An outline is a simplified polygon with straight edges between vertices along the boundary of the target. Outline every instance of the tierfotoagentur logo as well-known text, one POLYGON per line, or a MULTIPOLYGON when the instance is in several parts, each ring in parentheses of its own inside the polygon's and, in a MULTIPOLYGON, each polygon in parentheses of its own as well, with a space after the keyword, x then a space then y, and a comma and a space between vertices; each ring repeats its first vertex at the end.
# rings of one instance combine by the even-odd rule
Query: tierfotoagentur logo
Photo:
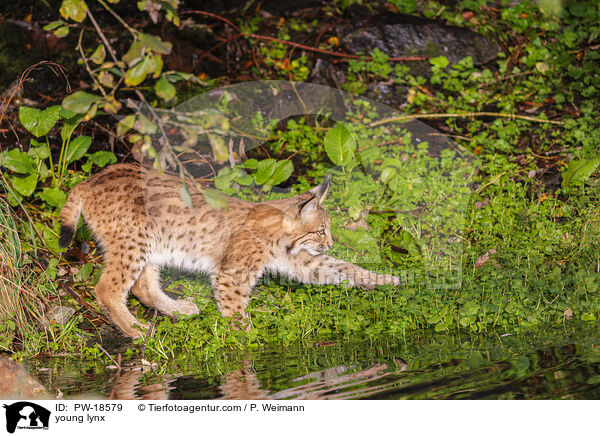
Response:
POLYGON ((6 428, 9 433, 14 433, 16 429, 48 429, 51 412, 43 407, 31 402, 22 401, 8 405, 4 405, 6 417, 6 428))

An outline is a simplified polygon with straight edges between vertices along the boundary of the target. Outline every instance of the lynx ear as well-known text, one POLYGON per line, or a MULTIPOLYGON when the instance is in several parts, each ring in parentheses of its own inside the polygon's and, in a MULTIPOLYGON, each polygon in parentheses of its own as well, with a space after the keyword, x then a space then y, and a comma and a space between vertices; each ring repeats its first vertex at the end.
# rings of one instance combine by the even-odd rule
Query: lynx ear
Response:
POLYGON ((314 198, 318 201, 318 204, 322 204, 328 192, 329 188, 329 184, 331 176, 329 174, 328 176, 324 178, 323 182, 309 191, 313 194, 314 198))
POLYGON ((322 204, 328 191, 329 187, 330 176, 327 176, 322 183, 313 188, 306 193, 312 195, 306 200, 302 201, 299 205, 298 214, 300 215, 312 211, 316 209, 318 205, 322 204))

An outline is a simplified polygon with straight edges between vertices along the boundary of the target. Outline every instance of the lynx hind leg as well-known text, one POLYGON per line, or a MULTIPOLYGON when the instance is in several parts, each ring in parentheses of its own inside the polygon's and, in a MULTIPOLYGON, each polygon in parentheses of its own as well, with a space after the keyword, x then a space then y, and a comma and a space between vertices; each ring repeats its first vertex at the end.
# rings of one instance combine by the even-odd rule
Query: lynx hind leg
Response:
POLYGON ((139 298, 145 305, 155 308, 164 314, 170 317, 175 317, 175 312, 185 315, 193 315, 199 313, 198 307, 192 302, 184 300, 176 300, 171 298, 163 292, 160 286, 159 273, 158 267, 149 263, 144 267, 132 289, 133 294, 139 298))
POLYGON ((118 327, 127 335, 134 338, 139 338, 147 331, 148 325, 138 322, 128 309, 126 304, 128 292, 139 274, 140 268, 136 268, 132 266, 127 267, 123 264, 109 263, 106 266, 95 288, 95 292, 98 303, 100 307, 113 323, 118 327))

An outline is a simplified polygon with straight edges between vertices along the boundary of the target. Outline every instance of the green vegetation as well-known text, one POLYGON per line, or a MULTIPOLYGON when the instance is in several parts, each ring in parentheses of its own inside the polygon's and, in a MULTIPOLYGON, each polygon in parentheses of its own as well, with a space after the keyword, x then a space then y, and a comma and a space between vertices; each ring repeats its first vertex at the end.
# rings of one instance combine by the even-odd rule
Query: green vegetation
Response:
MULTIPOLYGON (((405 91, 403 114, 427 120, 459 145, 438 150, 414 137, 403 119, 382 123, 378 104, 356 97, 345 122, 334 123, 326 113, 283 120, 263 120, 260 111, 240 120, 272 135, 248 156, 231 155, 227 137, 237 105, 227 92, 209 112, 186 114, 187 122, 164 118, 155 108, 132 115, 124 106, 130 96, 150 107, 174 107, 188 96, 230 82, 226 77, 202 77, 163 69, 163 58, 171 53, 172 43, 116 19, 131 40, 121 52, 110 46, 94 16, 81 0, 63 1, 62 18, 45 29, 76 44, 91 88, 70 94, 59 104, 42 109, 20 106, 19 119, 32 138, 0 154, 3 175, 0 214, 2 238, 0 254, 8 269, 2 273, 28 303, 15 305, 4 281, 0 283, 0 297, 5 309, 0 327, 17 339, 0 342, 1 349, 23 356, 67 351, 100 358, 102 352, 93 345, 100 320, 91 291, 103 267, 99 249, 61 255, 57 243, 58 213, 70 189, 95 169, 117 161, 115 152, 93 149, 91 136, 80 134, 87 124, 99 120, 159 168, 165 163, 179 164, 194 157, 193 145, 201 138, 209 147, 213 166, 201 176, 216 188, 203 191, 212 205, 223 206, 222 193, 254 200, 282 197, 275 186, 288 186, 292 193, 303 192, 330 173, 333 185, 327 201, 336 243, 331 254, 372 268, 398 270, 404 285, 367 291, 331 286, 308 286, 281 282, 277 277, 267 278, 257 287, 250 308, 253 328, 249 333, 234 331, 219 315, 207 283, 195 278, 171 281, 168 289, 179 289, 198 304, 202 315, 173 321, 157 316, 155 335, 140 340, 147 360, 185 359, 239 349, 254 349, 273 344, 291 345, 332 339, 402 338, 414 331, 429 329, 439 332, 514 332, 537 327, 596 321, 600 316, 600 253, 599 158, 600 124, 598 120, 600 81, 597 70, 600 11, 595 1, 566 1, 559 13, 545 15, 535 3, 523 2, 497 10, 480 1, 461 1, 454 8, 432 1, 421 7, 412 1, 392 1, 399 10, 471 28, 504 46, 496 62, 482 67, 468 57, 453 65, 443 56, 428 58, 429 76, 416 75, 408 64, 393 62, 380 50, 342 64, 347 78, 342 89, 375 98, 374 84, 385 82, 405 91), (43 309, 56 302, 79 309, 65 324, 41 322, 43 309), (97 29, 93 37, 85 36, 81 21, 97 29), (163 133, 179 128, 180 142, 163 133), (432 278, 440 277, 446 286, 430 287, 432 278), (105 121, 115 114, 124 115, 118 124, 105 121)), ((285 20, 276 26, 277 42, 250 36, 271 25, 258 14, 245 17, 240 38, 253 44, 250 57, 260 56, 262 62, 250 62, 243 72, 255 78, 305 80, 310 72, 311 60, 284 42, 317 28, 315 21, 285 20)), ((165 19, 178 27, 177 0, 162 2, 165 19)), ((326 34, 319 49, 334 50, 337 37, 326 34)), ((346 7, 363 2, 348 1, 327 10, 342 17, 346 7)), ((152 313, 132 299, 139 316, 150 318, 152 313)), ((92 239, 83 226, 78 232, 78 244, 92 239)), ((99 2, 107 16, 121 17, 107 4, 99 2)), ((186 183, 196 183, 182 170, 186 183)))

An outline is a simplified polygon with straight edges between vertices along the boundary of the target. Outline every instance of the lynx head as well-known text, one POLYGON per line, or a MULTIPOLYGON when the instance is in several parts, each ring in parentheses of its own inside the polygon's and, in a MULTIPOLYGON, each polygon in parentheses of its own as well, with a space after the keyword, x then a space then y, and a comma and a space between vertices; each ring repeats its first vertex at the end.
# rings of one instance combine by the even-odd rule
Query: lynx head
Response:
POLYGON ((321 184, 310 190, 291 199, 292 203, 288 211, 285 226, 290 236, 286 249, 290 254, 295 255, 301 250, 305 250, 314 255, 322 254, 333 246, 333 241, 330 229, 331 225, 327 209, 322 205, 329 188, 329 176, 321 184))

